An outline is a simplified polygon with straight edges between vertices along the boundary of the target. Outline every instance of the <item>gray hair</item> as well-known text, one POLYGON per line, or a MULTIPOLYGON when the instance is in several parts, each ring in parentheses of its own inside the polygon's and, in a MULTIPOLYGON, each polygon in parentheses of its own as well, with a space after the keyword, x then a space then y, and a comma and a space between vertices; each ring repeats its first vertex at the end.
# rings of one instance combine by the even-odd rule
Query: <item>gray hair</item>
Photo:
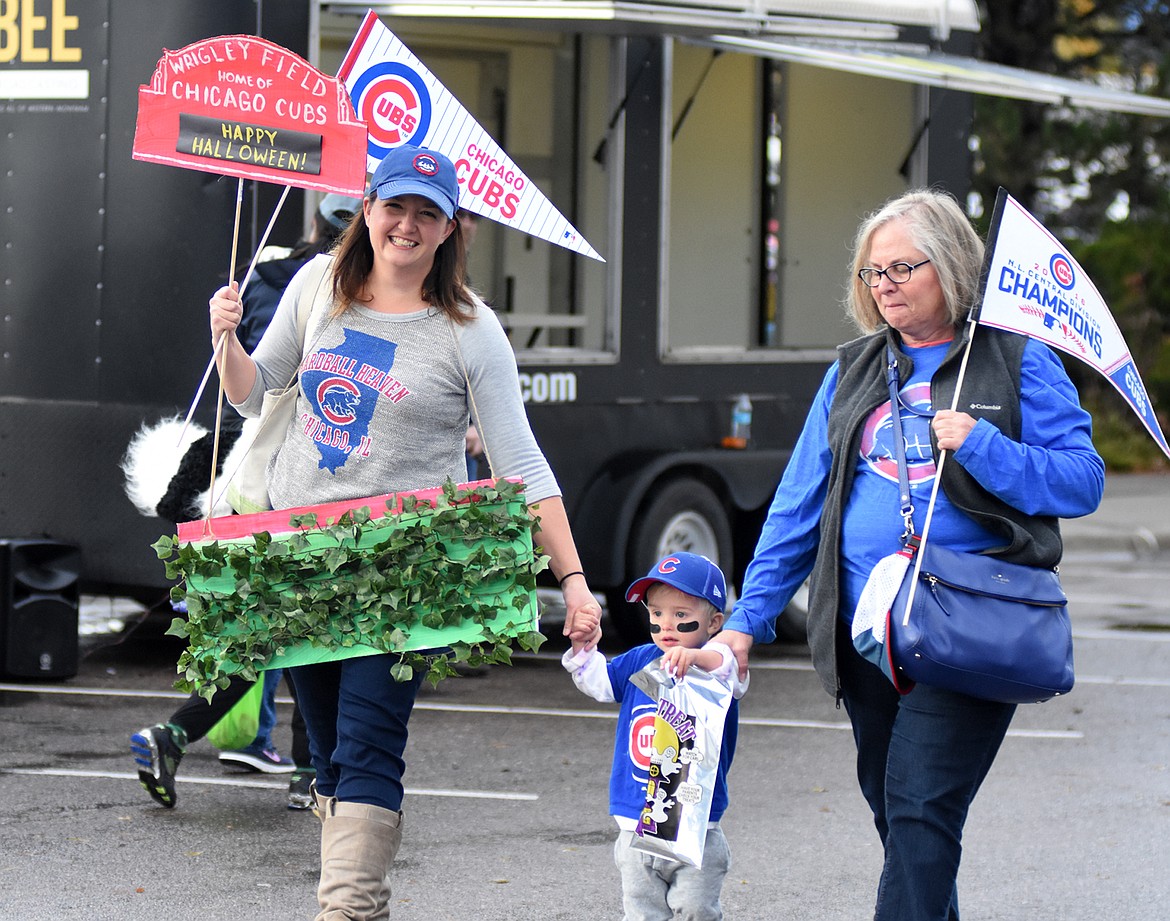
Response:
POLYGON ((884 321, 876 305, 871 289, 860 280, 857 273, 868 264, 873 235, 879 229, 894 220, 904 221, 911 240, 926 256, 937 274, 952 325, 959 325, 966 317, 977 296, 984 255, 984 245, 954 197, 948 193, 930 189, 916 189, 891 200, 863 221, 856 235, 845 307, 851 318, 864 333, 873 333, 884 326, 884 321))

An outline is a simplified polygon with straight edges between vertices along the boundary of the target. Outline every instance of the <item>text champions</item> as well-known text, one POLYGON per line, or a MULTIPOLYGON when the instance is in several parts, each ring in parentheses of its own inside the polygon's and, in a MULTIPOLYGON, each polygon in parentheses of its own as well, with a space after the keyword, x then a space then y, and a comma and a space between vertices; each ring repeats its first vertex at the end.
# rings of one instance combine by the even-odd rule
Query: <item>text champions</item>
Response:
POLYGON ((1030 277, 1016 265, 1008 264, 1001 269, 997 285, 1000 291, 1030 301, 1069 328, 1100 358, 1103 352, 1102 333, 1095 320, 1047 284, 1042 284, 1036 277, 1030 277))

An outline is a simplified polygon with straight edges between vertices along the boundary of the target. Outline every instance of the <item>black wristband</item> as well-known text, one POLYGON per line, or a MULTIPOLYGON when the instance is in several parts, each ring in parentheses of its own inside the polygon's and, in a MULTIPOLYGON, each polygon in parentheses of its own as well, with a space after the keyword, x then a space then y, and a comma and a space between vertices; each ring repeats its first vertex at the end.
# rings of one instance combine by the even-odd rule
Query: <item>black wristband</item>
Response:
POLYGON ((568 573, 561 577, 558 581, 558 586, 562 588, 565 582, 571 577, 577 575, 585 576, 585 572, 579 570, 568 573))

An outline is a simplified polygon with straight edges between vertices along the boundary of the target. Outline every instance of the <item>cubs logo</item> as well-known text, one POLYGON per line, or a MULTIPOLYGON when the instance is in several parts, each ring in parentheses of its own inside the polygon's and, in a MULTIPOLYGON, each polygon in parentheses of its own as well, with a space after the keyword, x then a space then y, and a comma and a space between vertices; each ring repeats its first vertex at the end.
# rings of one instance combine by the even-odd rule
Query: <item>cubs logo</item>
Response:
POLYGON ((348 379, 339 377, 330 377, 321 382, 316 389, 316 396, 323 418, 335 425, 348 425, 357 418, 357 406, 362 402, 358 386, 348 379))
POLYGON ((654 746, 655 720, 656 707, 652 705, 646 705, 636 708, 631 720, 629 734, 629 757, 636 770, 634 776, 644 779, 648 776, 651 759, 655 751, 654 746))
POLYGON ((380 160, 392 149, 417 139, 418 144, 426 137, 432 114, 432 100, 425 83, 414 70, 399 62, 381 62, 370 65, 354 82, 351 95, 355 110, 367 127, 368 135, 367 153, 370 157, 380 160))
POLYGON ((431 155, 427 153, 419 153, 413 158, 412 165, 415 170, 421 174, 428 177, 435 177, 439 172, 440 167, 436 159, 431 155))
POLYGON ((1074 270, 1068 258, 1057 252, 1051 257, 1050 264, 1051 277, 1063 290, 1071 290, 1076 283, 1074 270))
MULTIPOLYGON (((871 470, 894 483, 898 483, 898 466, 893 442, 894 434, 890 404, 888 400, 870 414, 863 429, 859 454, 871 470)), ((931 480, 935 474, 935 465, 930 445, 929 424, 925 416, 907 412, 901 415, 909 479, 912 487, 931 480)), ((930 408, 930 385, 928 381, 911 385, 902 391, 901 399, 909 407, 930 408)))

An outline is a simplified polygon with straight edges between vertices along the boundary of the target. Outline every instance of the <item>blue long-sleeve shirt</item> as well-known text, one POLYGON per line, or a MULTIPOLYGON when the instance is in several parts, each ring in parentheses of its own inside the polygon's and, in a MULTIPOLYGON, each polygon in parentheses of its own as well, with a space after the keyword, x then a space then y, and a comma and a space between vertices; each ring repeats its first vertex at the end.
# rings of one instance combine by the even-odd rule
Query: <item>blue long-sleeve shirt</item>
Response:
MULTIPOLYGON (((1091 418, 1080 406, 1075 389, 1056 354, 1044 344, 1031 339, 1025 345, 1021 367, 1021 441, 1014 441, 981 418, 949 462, 959 462, 989 493, 1027 514, 1072 518, 1091 513, 1099 504, 1104 485, 1104 465, 1091 444, 1091 418)), ((820 515, 826 499, 831 460, 828 444, 828 414, 836 390, 838 366, 835 362, 827 371, 770 508, 753 559, 747 568, 742 592, 725 628, 750 634, 758 643, 775 639, 774 621, 813 568, 819 540, 820 515)), ((878 420, 890 411, 888 401, 874 411, 874 435, 866 431, 853 492, 847 500, 842 536, 843 555, 841 613, 849 618, 868 573, 880 558, 899 550, 902 527, 894 468, 881 449, 878 420)), ((906 443, 919 451, 908 450, 916 532, 922 533, 934 476, 927 417, 902 408, 906 443)), ((952 506, 939 489, 929 539, 941 539, 959 550, 981 550, 995 545, 998 539, 952 506)), ((901 388, 902 401, 922 411, 921 398, 946 351, 946 346, 904 349, 914 357, 915 373, 901 388)))

